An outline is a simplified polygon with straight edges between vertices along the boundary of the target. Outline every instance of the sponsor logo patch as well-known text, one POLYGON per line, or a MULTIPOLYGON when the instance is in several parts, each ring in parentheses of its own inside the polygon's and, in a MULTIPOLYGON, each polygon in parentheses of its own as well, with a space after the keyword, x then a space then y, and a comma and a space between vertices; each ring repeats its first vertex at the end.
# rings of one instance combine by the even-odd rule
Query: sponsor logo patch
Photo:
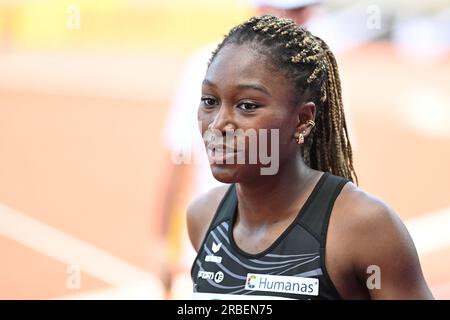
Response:
POLYGON ((246 280, 245 289, 255 291, 276 292, 296 294, 317 296, 319 292, 319 280, 316 278, 310 278, 290 276, 267 275, 263 274, 254 274, 248 273, 246 280))
POLYGON ((203 271, 199 271, 198 274, 198 278, 205 279, 212 279, 214 278, 214 274, 213 272, 203 271))
POLYGON ((221 271, 215 272, 217 273, 205 271, 199 271, 197 277, 203 279, 208 280, 213 280, 217 283, 219 283, 223 281, 224 277, 224 273, 221 271))
POLYGON ((219 283, 223 281, 224 277, 224 276, 223 272, 220 271, 216 272, 216 273, 214 277, 214 281, 217 283, 219 283))
POLYGON ((208 262, 214 262, 220 264, 222 261, 222 257, 213 255, 208 255, 205 257, 205 261, 208 262))

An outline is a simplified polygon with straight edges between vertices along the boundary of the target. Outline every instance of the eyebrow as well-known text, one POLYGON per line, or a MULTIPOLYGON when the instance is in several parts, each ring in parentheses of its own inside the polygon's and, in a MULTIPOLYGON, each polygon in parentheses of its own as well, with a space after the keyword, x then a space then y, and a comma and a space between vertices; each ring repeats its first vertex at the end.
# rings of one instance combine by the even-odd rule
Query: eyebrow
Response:
MULTIPOLYGON (((270 92, 263 86, 258 84, 250 83, 247 83, 243 84, 238 84, 236 87, 241 90, 247 90, 245 89, 255 90, 259 91, 269 96, 271 96, 270 92)), ((202 84, 207 86, 216 87, 217 87, 217 85, 211 81, 207 79, 204 79, 202 84)))
POLYGON ((202 85, 210 86, 212 87, 216 87, 216 84, 211 81, 207 79, 204 79, 202 83, 202 85))

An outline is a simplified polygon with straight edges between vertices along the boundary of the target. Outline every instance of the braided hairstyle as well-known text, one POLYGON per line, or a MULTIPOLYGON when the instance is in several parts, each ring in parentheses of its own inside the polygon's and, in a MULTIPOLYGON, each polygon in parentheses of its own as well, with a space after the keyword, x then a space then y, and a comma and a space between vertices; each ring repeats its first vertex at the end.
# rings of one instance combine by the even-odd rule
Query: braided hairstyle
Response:
POLYGON ((348 136, 342 100, 341 86, 335 57, 323 40, 313 35, 290 19, 280 18, 270 15, 253 17, 247 21, 231 29, 213 53, 208 65, 212 62, 222 48, 230 44, 249 44, 256 50, 271 58, 273 65, 285 75, 294 85, 295 95, 294 102, 311 101, 316 104, 316 125, 313 129, 303 145, 302 152, 304 162, 313 169, 329 172, 357 182, 357 178, 352 159, 352 150, 348 136))

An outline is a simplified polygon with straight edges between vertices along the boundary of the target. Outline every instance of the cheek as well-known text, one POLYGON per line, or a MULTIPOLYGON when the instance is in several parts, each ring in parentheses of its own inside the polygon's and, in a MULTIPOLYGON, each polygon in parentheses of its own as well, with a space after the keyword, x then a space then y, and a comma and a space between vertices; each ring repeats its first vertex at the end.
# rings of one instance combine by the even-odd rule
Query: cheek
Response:
POLYGON ((281 161, 287 157, 290 157, 295 150, 296 144, 294 138, 296 127, 296 122, 293 120, 291 115, 283 115, 276 118, 275 117, 271 123, 271 129, 277 129, 277 135, 270 134, 271 138, 268 140, 268 144, 267 148, 278 154, 279 159, 281 161), (275 143, 277 145, 272 145, 275 143))
POLYGON ((256 127, 257 129, 255 133, 256 137, 256 148, 249 148, 248 146, 253 145, 249 138, 247 137, 245 142, 247 147, 246 153, 246 159, 250 159, 250 153, 257 152, 257 154, 252 156, 260 159, 261 155, 270 157, 273 162, 275 157, 280 161, 291 155, 293 145, 295 148, 295 142, 293 139, 293 135, 295 131, 295 126, 292 125, 292 120, 283 115, 272 113, 266 117, 258 119, 259 120, 256 127))
POLYGON ((291 115, 282 114, 282 115, 278 114, 274 114, 270 119, 263 127, 266 128, 270 131, 270 129, 274 129, 278 130, 279 141, 280 145, 284 145, 288 143, 295 132, 296 127, 295 125, 295 121, 293 120, 291 115))
POLYGON ((197 113, 197 117, 198 125, 199 129, 202 134, 203 135, 208 128, 208 126, 211 122, 211 114, 209 113, 204 112, 200 106, 197 113))

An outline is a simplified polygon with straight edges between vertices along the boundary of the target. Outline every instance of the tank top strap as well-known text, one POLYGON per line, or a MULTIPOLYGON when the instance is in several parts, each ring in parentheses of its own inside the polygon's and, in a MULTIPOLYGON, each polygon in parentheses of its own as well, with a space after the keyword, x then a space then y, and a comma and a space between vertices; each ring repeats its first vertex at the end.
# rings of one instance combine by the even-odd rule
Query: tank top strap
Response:
POLYGON ((299 223, 303 226, 318 239, 319 239, 322 244, 327 231, 329 221, 335 200, 346 183, 351 181, 342 177, 333 175, 328 172, 326 172, 319 186, 314 190, 315 194, 309 199, 313 200, 305 207, 306 210, 299 215, 297 219, 299 223))
POLYGON ((213 229, 218 225, 227 220, 232 218, 235 212, 237 205, 237 197, 235 184, 231 184, 218 206, 217 210, 208 230, 208 232, 213 229))

